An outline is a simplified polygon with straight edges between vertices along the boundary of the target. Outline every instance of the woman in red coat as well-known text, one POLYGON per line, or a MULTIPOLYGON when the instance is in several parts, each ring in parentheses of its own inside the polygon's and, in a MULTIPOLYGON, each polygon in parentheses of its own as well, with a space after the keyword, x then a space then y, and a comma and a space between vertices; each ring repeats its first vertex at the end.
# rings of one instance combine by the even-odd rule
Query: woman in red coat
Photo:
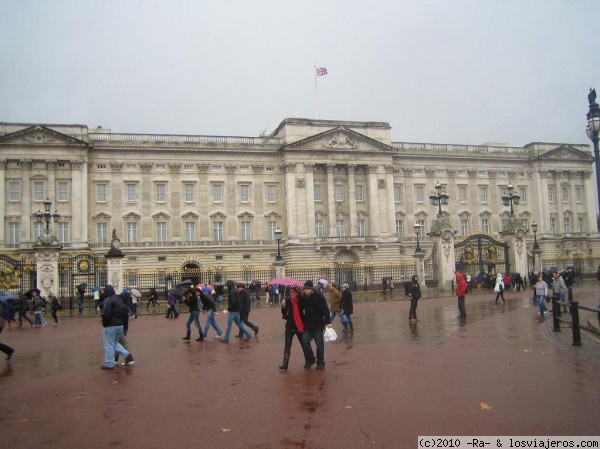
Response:
POLYGON ((467 290, 467 285, 464 276, 459 272, 455 270, 456 282, 456 290, 455 290, 458 300, 459 315, 458 318, 466 318, 465 307, 465 297, 467 290))

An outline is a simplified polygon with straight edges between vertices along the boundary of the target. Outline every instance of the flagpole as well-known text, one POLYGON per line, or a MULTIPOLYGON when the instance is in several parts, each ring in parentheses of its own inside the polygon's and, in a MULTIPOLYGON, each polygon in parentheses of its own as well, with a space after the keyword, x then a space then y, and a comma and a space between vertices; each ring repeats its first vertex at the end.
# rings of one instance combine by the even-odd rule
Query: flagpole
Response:
POLYGON ((316 119, 319 120, 319 111, 318 92, 317 73, 317 69, 315 65, 314 68, 315 86, 315 90, 316 110, 316 119))

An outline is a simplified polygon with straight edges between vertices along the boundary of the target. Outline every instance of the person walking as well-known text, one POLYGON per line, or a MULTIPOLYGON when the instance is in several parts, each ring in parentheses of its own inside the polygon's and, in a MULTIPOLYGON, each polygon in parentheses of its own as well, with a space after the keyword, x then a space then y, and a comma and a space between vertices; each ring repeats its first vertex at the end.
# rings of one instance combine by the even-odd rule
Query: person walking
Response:
MULTIPOLYGON (((562 276, 556 270, 552 272, 552 284, 554 295, 559 295, 559 301, 563 303, 567 302, 568 289, 562 276)), ((567 305, 563 305, 562 308, 563 313, 570 313, 569 307, 567 305)))
POLYGON ((537 281, 534 286, 535 290, 536 297, 539 307, 539 314, 544 315, 547 311, 545 300, 548 294, 548 286, 540 274, 537 281))
POLYGON ((422 296, 419 282, 418 281, 418 275, 413 275, 412 279, 408 288, 408 292, 410 299, 411 303, 409 313, 409 321, 414 322, 418 321, 416 313, 418 301, 422 296))
POLYGON ((51 314, 54 320, 54 324, 56 325, 58 324, 57 311, 62 309, 62 307, 57 297, 51 292, 49 292, 49 298, 51 303, 50 306, 51 310, 51 314))
POLYGON ((506 302, 503 293, 505 289, 505 286, 502 274, 498 273, 496 277, 496 280, 494 290, 497 294, 495 299, 495 303, 498 303, 499 298, 501 297, 504 304, 506 302))
POLYGON ((456 288, 455 292, 457 296, 458 303, 459 315, 457 318, 463 319, 466 318, 465 301, 465 296, 467 292, 467 287, 465 279, 463 275, 457 270, 455 271, 456 281, 456 288))
POLYGON ((32 294, 32 307, 34 315, 34 326, 39 327, 45 326, 48 323, 44 323, 42 319, 42 313, 44 309, 44 303, 35 290, 32 294))
POLYGON ((118 341, 123 334, 124 325, 128 317, 128 310, 122 299, 116 293, 112 285, 107 285, 105 290, 107 295, 102 312, 103 338, 105 353, 105 359, 104 363, 100 368, 104 370, 110 370, 114 369, 115 363, 115 352, 125 358, 126 363, 133 363, 133 358, 130 352, 125 349, 118 341))
POLYGON ((351 316, 353 313, 353 303, 352 294, 349 287, 349 284, 343 283, 341 286, 341 303, 342 315, 347 328, 342 331, 353 333, 354 329, 352 320, 351 316))
POLYGON ((167 298, 167 303, 169 307, 166 314, 165 318, 178 318, 179 313, 176 309, 176 305, 177 299, 173 293, 169 291, 167 298))
POLYGON ((216 321, 215 316, 217 314, 216 309, 216 304, 213 299, 213 295, 208 296, 200 291, 199 296, 202 306, 202 311, 206 314, 206 318, 204 330, 204 335, 206 339, 208 336, 208 332, 211 326, 212 326, 218 334, 214 338, 219 339, 222 337, 223 333, 221 329, 216 321))
POLYGON ((232 280, 228 280, 226 284, 228 291, 228 303, 226 311, 228 314, 227 328, 226 329, 225 337, 220 340, 228 344, 232 326, 234 322, 245 336, 245 340, 249 340, 251 338, 251 334, 246 329, 240 318, 240 299, 237 291, 235 282, 232 280))
POLYGON ((155 288, 151 288, 150 291, 146 308, 149 313, 149 307, 151 303, 153 306, 153 311, 151 312, 154 312, 157 304, 157 300, 158 296, 155 288))
POLYGON ((332 283, 329 287, 330 291, 330 320, 333 325, 335 317, 338 315, 343 326, 343 332, 347 332, 349 328, 348 324, 345 319, 342 313, 341 306, 342 294, 337 288, 336 284, 332 283))
MULTIPOLYGON (((15 311, 18 312, 18 323, 21 328, 24 319, 28 322, 32 328, 34 323, 26 316, 28 309, 29 311, 28 300, 26 294, 20 294, 15 302, 15 311)), ((10 323, 10 316, 6 316, 6 320, 10 323)))
MULTIPOLYGON (((236 287, 237 289, 240 300, 240 318, 242 322, 247 326, 254 331, 256 337, 259 331, 259 327, 258 327, 249 321, 249 314, 251 310, 252 300, 250 295, 246 288, 245 283, 238 283, 236 287)), ((237 337, 241 338, 243 337, 243 333, 240 328, 240 330, 237 337)))
POLYGON ((304 323, 305 329, 302 335, 302 341, 305 357, 305 363, 304 368, 309 369, 316 362, 316 368, 320 370, 325 368, 324 350, 324 340, 323 335, 325 326, 331 324, 330 316, 330 312, 325 299, 319 292, 315 291, 312 280, 307 280, 304 284, 303 288, 304 294, 301 303, 301 308, 304 318, 304 323), (311 345, 313 339, 316 345, 316 360, 311 345))
POLYGON ((285 326, 285 332, 283 362, 279 367, 280 370, 287 370, 291 353, 291 348, 294 336, 297 338, 304 353, 304 347, 302 343, 302 334, 304 331, 304 326, 303 317, 301 311, 299 291, 298 287, 291 287, 289 292, 290 296, 287 301, 284 297, 281 302, 281 308, 282 318, 286 321, 285 326))
POLYGON ((191 324, 193 321, 198 331, 198 336, 196 341, 204 341, 204 335, 200 323, 199 318, 200 310, 198 301, 198 297, 195 290, 191 287, 185 294, 184 303, 188 306, 190 314, 186 323, 186 335, 181 339, 190 341, 191 329, 191 324))
MULTIPOLYGON (((0 343, 0 351, 7 355, 7 359, 6 357, 7 363, 11 358, 15 350, 11 347, 2 343, 0 343)), ((2 331, 6 322, 5 317, 4 311, 4 307, 0 307, 0 335, 2 331)))

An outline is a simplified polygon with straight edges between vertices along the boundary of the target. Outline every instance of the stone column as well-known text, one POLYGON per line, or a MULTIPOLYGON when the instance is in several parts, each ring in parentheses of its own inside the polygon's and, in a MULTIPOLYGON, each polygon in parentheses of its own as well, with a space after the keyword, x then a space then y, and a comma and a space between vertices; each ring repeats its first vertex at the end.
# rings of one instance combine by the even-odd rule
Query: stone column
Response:
POLYGON ((388 213, 388 236, 395 236, 396 232, 396 212, 394 196, 394 182, 393 171, 394 169, 392 165, 388 165, 385 167, 386 173, 387 199, 388 213))
POLYGON ((285 277, 285 261, 283 260, 279 261, 277 260, 272 264, 275 268, 275 276, 278 277, 285 277))
POLYGON ((379 196, 378 192, 377 169, 377 165, 368 165, 368 192, 369 210, 370 236, 379 237, 380 233, 379 220, 379 196))
POLYGON ((6 160, 0 160, 0 198, 3 198, 4 200, 0 202, 0 217, 3 217, 0 221, 0 243, 5 243, 5 222, 4 218, 7 210, 6 205, 8 198, 6 190, 6 160))
MULTIPOLYGON (((350 230, 350 237, 358 236, 357 229, 357 222, 356 199, 356 193, 355 174, 356 164, 348 164, 347 168, 348 172, 349 202, 350 230)), ((363 192, 363 196, 364 194, 367 192, 363 192)))
POLYGON ((60 286, 59 283, 60 282, 58 266, 59 254, 61 248, 61 244, 52 244, 48 245, 40 244, 36 244, 35 260, 37 275, 37 283, 36 287, 41 291, 40 295, 47 298, 51 292, 58 296, 60 286))
POLYGON ((124 255, 120 247, 120 240, 117 238, 115 233, 114 237, 111 243, 111 248, 105 256, 107 263, 107 284, 113 285, 115 292, 119 292, 124 288, 125 284, 123 278, 123 261, 124 255))
POLYGON ((26 161, 22 161, 22 191, 21 200, 22 216, 25 220, 21 222, 21 234, 23 238, 22 241, 27 242, 31 241, 31 233, 32 209, 31 207, 33 200, 31 189, 32 185, 31 174, 32 161, 28 160, 26 161))
POLYGON ((525 237, 526 231, 519 222, 511 220, 510 219, 509 224, 501 234, 508 244, 509 271, 513 273, 520 273, 523 278, 526 279, 528 274, 527 267, 527 251, 525 237))
POLYGON ((452 291, 454 277, 454 273, 456 266, 454 242, 454 238, 455 232, 452 228, 448 217, 442 217, 434 220, 431 231, 428 235, 432 238, 432 244, 437 246, 438 249, 436 258, 436 262, 438 266, 437 281, 438 292, 448 292, 452 291))
POLYGON ((315 211, 314 188, 314 173, 315 165, 311 163, 306 163, 304 164, 306 180, 305 182, 306 186, 306 212, 303 217, 302 221, 306 223, 306 233, 309 238, 314 238, 316 234, 315 229, 315 211))
POLYGON ((71 203, 71 221, 72 227, 70 240, 75 243, 87 242, 87 183, 86 168, 82 161, 72 161, 72 180, 71 203))
POLYGON ((423 296, 427 291, 427 287, 425 284, 424 256, 426 254, 422 251, 418 252, 415 252, 413 255, 415 266, 415 273, 420 281, 420 285, 423 296))
POLYGON ((296 176, 296 164, 287 163, 283 166, 285 183, 285 191, 287 196, 286 203, 286 225, 287 229, 283 229, 280 227, 289 238, 296 238, 299 234, 299 229, 303 233, 307 233, 304 226, 298 225, 298 218, 302 216, 305 210, 304 205, 298 203, 296 192, 297 185, 296 176))
POLYGON ((327 164, 327 187, 328 191, 327 198, 327 213, 328 217, 329 229, 327 237, 336 237, 336 214, 335 205, 334 182, 334 164, 327 164))

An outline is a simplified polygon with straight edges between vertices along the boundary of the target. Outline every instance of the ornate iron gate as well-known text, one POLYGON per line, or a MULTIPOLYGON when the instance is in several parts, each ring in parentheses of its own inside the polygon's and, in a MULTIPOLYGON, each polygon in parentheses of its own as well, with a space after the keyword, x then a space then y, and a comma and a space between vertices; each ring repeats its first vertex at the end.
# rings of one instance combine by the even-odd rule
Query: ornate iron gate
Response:
POLYGON ((485 234, 474 234, 460 242, 455 244, 455 254, 456 266, 461 273, 469 273, 473 275, 479 272, 486 274, 489 273, 506 273, 510 272, 508 253, 508 244, 502 241, 496 240, 485 234))
POLYGON ((28 291, 36 286, 36 273, 33 261, 28 260, 23 256, 16 257, 11 253, 3 251, 0 254, 0 291, 16 295, 28 291))
POLYGON ((59 259, 59 297, 63 302, 68 299, 68 307, 72 312, 78 300, 77 286, 82 283, 87 283, 87 288, 84 302, 85 306, 92 305, 86 303, 91 301, 93 296, 91 291, 92 287, 97 286, 101 287, 107 285, 107 266, 105 258, 88 251, 81 251, 83 252, 71 253, 59 259))

